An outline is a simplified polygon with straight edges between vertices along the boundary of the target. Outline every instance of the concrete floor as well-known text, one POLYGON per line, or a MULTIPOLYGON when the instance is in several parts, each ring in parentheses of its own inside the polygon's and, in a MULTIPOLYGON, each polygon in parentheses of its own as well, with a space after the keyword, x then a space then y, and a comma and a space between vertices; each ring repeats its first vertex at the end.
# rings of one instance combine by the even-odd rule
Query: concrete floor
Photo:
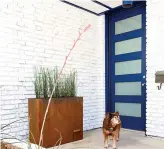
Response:
MULTIPOLYGON (((121 130, 120 139, 120 140, 117 144, 117 149, 164 149, 164 140, 155 138, 145 137, 143 132, 130 131, 126 130, 121 130)), ((60 146, 59 149, 104 149, 103 142, 103 137, 101 129, 95 129, 97 130, 87 131, 89 132, 84 132, 84 139, 80 141, 78 141, 71 143, 65 144, 60 146)), ((109 149, 112 149, 112 140, 110 140, 110 144, 109 149)), ((57 149, 57 147, 56 147, 53 149, 57 149)))

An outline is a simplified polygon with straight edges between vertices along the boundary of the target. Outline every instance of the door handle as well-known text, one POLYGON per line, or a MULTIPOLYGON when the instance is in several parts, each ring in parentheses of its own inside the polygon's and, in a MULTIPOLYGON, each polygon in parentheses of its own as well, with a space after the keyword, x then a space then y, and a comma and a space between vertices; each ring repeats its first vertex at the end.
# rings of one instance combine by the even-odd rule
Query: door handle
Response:
POLYGON ((145 83, 142 83, 142 86, 145 86, 145 83))

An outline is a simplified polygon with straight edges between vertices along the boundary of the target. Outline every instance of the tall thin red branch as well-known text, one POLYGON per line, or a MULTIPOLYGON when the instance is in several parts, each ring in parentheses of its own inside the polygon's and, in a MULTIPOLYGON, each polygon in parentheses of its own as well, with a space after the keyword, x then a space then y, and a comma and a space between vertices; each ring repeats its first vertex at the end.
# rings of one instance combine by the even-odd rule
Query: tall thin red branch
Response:
POLYGON ((70 55, 72 51, 76 45, 78 41, 79 41, 81 36, 92 26, 90 24, 86 26, 82 32, 79 31, 79 35, 75 41, 74 42, 74 43, 65 59, 65 60, 60 72, 59 73, 56 81, 54 85, 54 87, 52 91, 51 95, 48 101, 48 103, 44 117, 41 130, 40 135, 40 137, 38 149, 40 148, 41 141, 44 141, 42 140, 43 138, 43 131, 45 123, 45 121, 47 116, 48 110, 52 99, 53 93, 54 95, 56 85, 60 79, 64 68, 67 62, 68 58, 70 55))

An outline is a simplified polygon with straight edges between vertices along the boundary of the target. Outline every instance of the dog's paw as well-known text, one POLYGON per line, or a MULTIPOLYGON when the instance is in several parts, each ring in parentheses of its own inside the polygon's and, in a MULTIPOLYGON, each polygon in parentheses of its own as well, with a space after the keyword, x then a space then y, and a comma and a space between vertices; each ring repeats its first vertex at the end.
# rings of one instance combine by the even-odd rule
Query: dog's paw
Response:
POLYGON ((116 149, 116 146, 111 147, 114 149, 116 149))
POLYGON ((108 148, 108 144, 106 144, 105 143, 104 148, 108 148))
POLYGON ((119 138, 116 140, 119 141, 119 138))

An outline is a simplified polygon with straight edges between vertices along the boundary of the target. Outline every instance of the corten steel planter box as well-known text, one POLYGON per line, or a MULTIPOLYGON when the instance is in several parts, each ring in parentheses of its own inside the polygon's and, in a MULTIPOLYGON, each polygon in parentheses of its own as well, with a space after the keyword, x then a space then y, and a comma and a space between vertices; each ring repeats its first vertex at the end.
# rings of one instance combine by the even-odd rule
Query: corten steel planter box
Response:
MULTIPOLYGON (((61 144, 63 144, 83 139, 83 97, 62 97, 64 98, 52 99, 51 102, 44 127, 43 134, 43 142, 42 146, 46 148, 55 146, 56 142, 58 141, 60 137, 60 132, 62 136, 62 140, 61 144), (57 129, 58 131, 54 130, 57 129)), ((42 99, 29 99, 28 102, 28 113, 30 118, 29 122, 30 136, 30 142, 35 144, 39 144, 39 141, 42 124, 45 112, 48 102, 48 100, 42 99)))

